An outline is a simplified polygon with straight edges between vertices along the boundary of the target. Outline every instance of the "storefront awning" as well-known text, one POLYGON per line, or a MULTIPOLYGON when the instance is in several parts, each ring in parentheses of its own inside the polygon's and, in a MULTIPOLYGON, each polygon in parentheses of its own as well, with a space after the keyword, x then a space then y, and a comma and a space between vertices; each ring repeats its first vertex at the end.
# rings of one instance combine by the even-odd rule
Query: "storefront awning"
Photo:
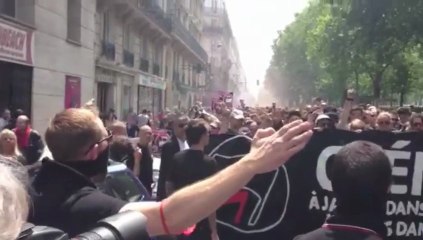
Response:
POLYGON ((139 83, 137 84, 148 87, 153 88, 164 90, 166 89, 166 83, 162 78, 155 76, 142 73, 139 76, 139 83))

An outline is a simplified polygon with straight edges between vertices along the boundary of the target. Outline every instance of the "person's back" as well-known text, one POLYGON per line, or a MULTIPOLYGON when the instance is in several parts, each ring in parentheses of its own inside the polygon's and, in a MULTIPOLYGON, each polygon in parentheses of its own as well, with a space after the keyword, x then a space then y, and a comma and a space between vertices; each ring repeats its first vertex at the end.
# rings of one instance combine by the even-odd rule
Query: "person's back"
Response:
POLYGON ((147 110, 144 109, 141 114, 139 114, 137 119, 138 127, 143 127, 141 126, 147 125, 150 119, 148 115, 147 114, 147 110))
MULTIPOLYGON (((214 159, 205 155, 204 152, 204 148, 209 144, 209 129, 207 123, 201 119, 190 120, 186 129, 186 134, 187 140, 190 146, 190 149, 177 153, 173 158, 166 184, 167 192, 169 195, 174 191, 193 184, 211 176, 217 172, 217 165, 214 159)), ((195 230, 187 239, 192 240, 202 240, 215 239, 213 236, 217 237, 216 217, 214 213, 206 219, 204 219, 197 224, 195 230)))
POLYGON ((370 142, 358 141, 349 144, 342 148, 335 156, 329 168, 329 179, 331 180, 333 191, 337 199, 337 207, 332 216, 328 218, 321 228, 314 231, 298 237, 294 240, 376 240, 385 239, 387 232, 384 222, 386 210, 386 202, 391 180, 392 169, 388 158, 385 154, 382 148, 370 142))
POLYGON ((339 228, 334 227, 330 228, 323 226, 319 229, 301 236, 294 238, 294 240, 380 240, 384 238, 378 234, 378 233, 370 229, 363 228, 350 226, 350 225, 346 226, 340 225, 339 228))
POLYGON ((178 153, 174 156, 172 164, 171 172, 168 180, 174 183, 175 189, 176 191, 184 187, 194 183, 211 175, 216 172, 217 168, 215 160, 205 155, 203 151, 189 149, 178 153))

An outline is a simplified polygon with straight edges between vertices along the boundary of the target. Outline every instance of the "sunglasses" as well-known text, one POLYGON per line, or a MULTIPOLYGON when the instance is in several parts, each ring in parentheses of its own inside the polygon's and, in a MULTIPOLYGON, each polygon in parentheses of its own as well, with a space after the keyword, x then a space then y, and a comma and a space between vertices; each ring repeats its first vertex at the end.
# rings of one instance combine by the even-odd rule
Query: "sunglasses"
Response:
POLYGON ((389 121, 380 121, 379 120, 378 125, 389 125, 392 123, 389 121))
POLYGON ((85 155, 89 153, 95 145, 100 144, 102 144, 100 143, 107 141, 105 142, 110 143, 112 141, 113 137, 112 131, 108 130, 107 131, 107 136, 101 139, 90 146, 84 154, 85 155))
POLYGON ((320 126, 324 127, 328 127, 332 126, 332 123, 330 122, 324 121, 326 122, 318 122, 317 125, 320 126))

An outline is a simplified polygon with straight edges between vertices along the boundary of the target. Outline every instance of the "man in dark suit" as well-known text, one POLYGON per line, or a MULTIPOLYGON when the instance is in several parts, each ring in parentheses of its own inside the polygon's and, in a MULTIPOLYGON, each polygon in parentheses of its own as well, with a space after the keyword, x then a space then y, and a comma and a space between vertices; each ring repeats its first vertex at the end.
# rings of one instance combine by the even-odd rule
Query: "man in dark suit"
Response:
POLYGON ((180 151, 188 149, 189 147, 186 141, 185 130, 187 126, 189 119, 187 116, 179 116, 173 121, 172 126, 173 134, 171 140, 166 143, 162 146, 160 170, 158 182, 157 199, 161 200, 167 197, 165 187, 166 179, 167 174, 168 176, 169 167, 174 155, 180 151))

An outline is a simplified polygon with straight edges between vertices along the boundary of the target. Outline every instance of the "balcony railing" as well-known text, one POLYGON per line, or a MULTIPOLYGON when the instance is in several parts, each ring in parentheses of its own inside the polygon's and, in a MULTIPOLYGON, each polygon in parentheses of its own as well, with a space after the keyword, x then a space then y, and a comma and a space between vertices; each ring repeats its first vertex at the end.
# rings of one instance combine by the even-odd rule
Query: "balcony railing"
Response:
POLYGON ((134 54, 126 50, 124 50, 123 57, 123 61, 124 65, 128 66, 129 67, 134 67, 134 54))
POLYGON ((141 58, 140 63, 140 70, 144 72, 149 72, 149 61, 145 59, 141 58))
POLYGON ((160 65, 155 63, 154 65, 153 63, 153 75, 160 76, 160 65))
POLYGON ((115 46, 114 44, 107 41, 103 41, 102 46, 102 54, 107 60, 114 61, 115 59, 115 46))
POLYGON ((170 31, 170 20, 162 9, 158 4, 156 0, 138 0, 138 6, 141 11, 155 24, 165 31, 168 32, 170 31))
POLYGON ((195 39, 191 32, 189 32, 186 28, 176 16, 174 16, 171 21, 172 33, 176 36, 188 46, 204 63, 208 63, 208 57, 207 53, 202 47, 199 42, 195 39))

